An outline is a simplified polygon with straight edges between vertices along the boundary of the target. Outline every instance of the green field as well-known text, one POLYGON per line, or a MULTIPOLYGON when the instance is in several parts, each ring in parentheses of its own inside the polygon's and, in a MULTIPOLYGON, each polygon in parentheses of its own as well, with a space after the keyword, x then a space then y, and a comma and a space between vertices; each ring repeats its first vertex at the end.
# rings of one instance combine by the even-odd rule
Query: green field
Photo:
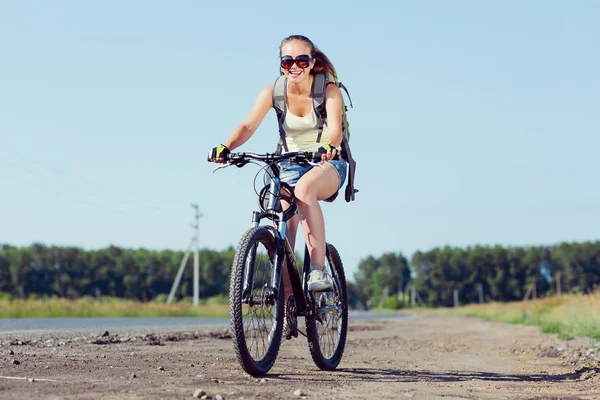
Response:
POLYGON ((482 318, 488 320, 516 324, 539 326, 543 333, 555 333, 564 339, 569 339, 575 336, 586 336, 600 340, 600 290, 589 295, 575 294, 556 296, 528 301, 504 303, 494 303, 471 305, 455 308, 420 309, 419 313, 447 315, 455 315, 482 318))
MULTIPOLYGON (((577 336, 586 336, 600 340, 600 290, 588 295, 576 294, 563 295, 528 301, 504 303, 493 303, 468 305, 456 308, 419 308, 403 309, 398 311, 438 315, 454 315, 479 318, 506 323, 538 326, 544 333, 556 333, 562 338, 567 339, 577 336)), ((191 299, 187 298, 174 304, 165 304, 164 297, 151 302, 143 302, 113 298, 82 298, 75 300, 60 298, 38 299, 13 299, 3 295, 0 299, 0 318, 73 317, 228 317, 228 299, 224 296, 202 299, 198 306, 193 306, 191 299)))
POLYGON ((194 306, 189 299, 173 304, 165 304, 165 302, 143 302, 112 298, 103 298, 99 299, 85 298, 70 300, 61 298, 39 299, 12 299, 6 298, 0 299, 0 318, 25 318, 48 317, 228 317, 228 311, 227 298, 216 297, 209 299, 204 299, 198 306, 194 306))

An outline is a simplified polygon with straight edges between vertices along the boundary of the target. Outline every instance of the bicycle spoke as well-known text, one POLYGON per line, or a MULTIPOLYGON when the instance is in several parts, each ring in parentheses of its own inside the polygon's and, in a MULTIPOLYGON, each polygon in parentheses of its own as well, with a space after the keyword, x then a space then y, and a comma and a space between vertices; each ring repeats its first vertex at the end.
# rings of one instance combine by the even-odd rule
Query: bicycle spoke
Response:
POLYGON ((273 268, 268 256, 264 253, 262 248, 257 248, 255 253, 253 269, 254 273, 251 285, 251 294, 249 304, 243 306, 246 311, 242 316, 245 336, 248 350, 254 359, 260 360, 267 352, 272 336, 272 331, 275 327, 274 308, 267 299, 270 298, 270 288, 269 283, 273 268))
POLYGON ((326 269, 332 279, 332 289, 314 296, 316 316, 307 318, 307 337, 311 346, 311 355, 315 363, 322 369, 335 369, 341 360, 345 346, 347 327, 347 306, 345 302, 346 295, 345 276, 339 254, 333 246, 328 245, 329 252, 326 261, 326 269))

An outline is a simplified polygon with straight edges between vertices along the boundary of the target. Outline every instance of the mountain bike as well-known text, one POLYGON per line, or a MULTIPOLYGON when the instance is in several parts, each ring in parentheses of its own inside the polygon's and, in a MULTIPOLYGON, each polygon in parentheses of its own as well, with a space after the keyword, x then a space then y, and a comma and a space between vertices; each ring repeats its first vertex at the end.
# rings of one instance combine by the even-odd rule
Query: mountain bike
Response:
POLYGON ((258 196, 259 211, 253 211, 252 225, 241 237, 237 246, 231 270, 229 293, 229 307, 231 334, 237 359, 245 372, 255 377, 267 374, 276 360, 283 337, 284 325, 286 325, 286 339, 297 338, 299 332, 307 338, 312 361, 322 370, 335 370, 343 357, 348 327, 348 312, 345 273, 339 251, 330 243, 326 243, 326 255, 325 270, 331 278, 331 287, 325 291, 309 292, 307 283, 310 270, 310 256, 306 244, 304 248, 303 269, 299 271, 296 256, 286 237, 286 223, 298 211, 293 188, 280 180, 280 161, 285 160, 302 165, 312 165, 323 168, 319 163, 321 157, 320 153, 306 152, 296 152, 281 154, 240 152, 228 154, 226 163, 213 171, 229 166, 242 167, 249 163, 263 162, 266 173, 263 188, 258 193, 255 180, 255 191, 258 196), (284 297, 283 274, 287 274, 292 293, 284 297), (298 328, 298 319, 302 315, 305 319, 306 334, 298 328), (264 220, 272 223, 260 225, 264 220))

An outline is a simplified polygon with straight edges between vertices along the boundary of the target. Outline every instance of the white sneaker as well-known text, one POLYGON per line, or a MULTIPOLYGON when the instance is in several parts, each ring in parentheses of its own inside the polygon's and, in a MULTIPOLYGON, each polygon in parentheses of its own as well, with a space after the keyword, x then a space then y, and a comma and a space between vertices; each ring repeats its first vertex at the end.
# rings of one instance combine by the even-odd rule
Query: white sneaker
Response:
POLYGON ((322 291, 330 288, 331 286, 329 274, 322 270, 315 269, 310 272, 308 282, 308 291, 322 291))

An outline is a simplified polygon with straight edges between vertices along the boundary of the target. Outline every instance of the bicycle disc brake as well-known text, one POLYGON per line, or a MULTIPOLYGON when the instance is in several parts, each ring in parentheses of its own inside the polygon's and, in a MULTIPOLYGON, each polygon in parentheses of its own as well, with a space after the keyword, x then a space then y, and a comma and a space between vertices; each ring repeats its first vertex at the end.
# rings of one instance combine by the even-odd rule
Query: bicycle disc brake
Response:
POLYGON ((286 340, 290 340, 292 336, 298 338, 297 310, 297 309, 294 297, 291 293, 288 297, 286 304, 285 323, 286 321, 286 340))

